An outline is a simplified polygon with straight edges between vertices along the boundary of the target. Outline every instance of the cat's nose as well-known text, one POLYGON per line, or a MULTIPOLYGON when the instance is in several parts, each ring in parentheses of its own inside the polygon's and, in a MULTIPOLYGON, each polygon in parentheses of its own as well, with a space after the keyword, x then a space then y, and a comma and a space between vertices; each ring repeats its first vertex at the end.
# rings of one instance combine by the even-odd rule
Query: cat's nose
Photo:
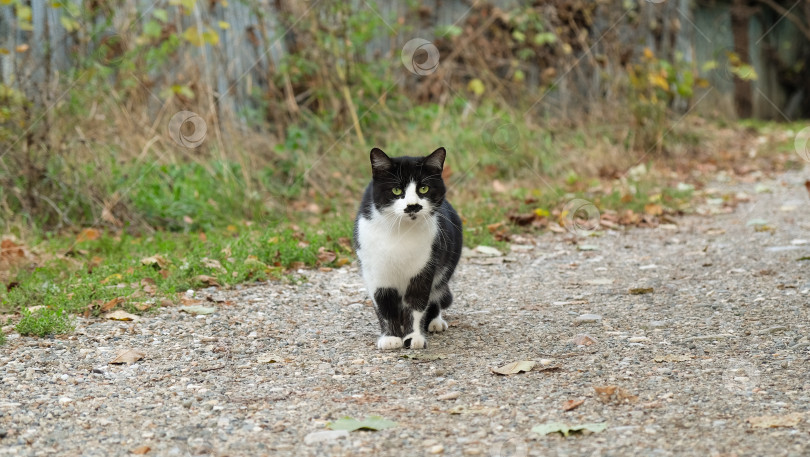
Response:
POLYGON ((419 212, 422 208, 422 206, 418 204, 411 204, 406 206, 405 211, 406 214, 414 214, 419 212))

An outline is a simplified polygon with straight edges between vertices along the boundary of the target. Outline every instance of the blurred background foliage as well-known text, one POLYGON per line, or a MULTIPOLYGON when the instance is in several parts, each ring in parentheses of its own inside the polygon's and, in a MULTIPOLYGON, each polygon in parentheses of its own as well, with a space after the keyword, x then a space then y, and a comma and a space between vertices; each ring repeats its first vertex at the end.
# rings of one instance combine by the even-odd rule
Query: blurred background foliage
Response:
MULTIPOLYGON (((632 166, 655 163, 673 172, 664 178, 679 182, 694 179, 690 164, 741 147, 757 133, 728 121, 740 118, 795 120, 810 115, 809 69, 810 1, 791 11, 777 1, 579 1, 417 1, 101 0, 0 0, 0 225, 7 232, 75 230, 89 225, 133 232, 208 230, 240 219, 268 224, 291 220, 350 219, 360 192, 368 180, 367 151, 376 145, 393 154, 423 155, 442 145, 449 149, 447 177, 456 200, 484 209, 498 207, 498 196, 523 203, 541 200, 550 210, 564 194, 592 188, 591 178, 612 180, 636 192, 626 179, 632 166), (403 66, 402 45, 414 38, 425 38, 437 48, 440 59, 434 70, 419 76, 403 66), (188 122, 172 127, 171 118, 180 111, 194 112, 204 123, 203 141, 186 148, 175 137, 193 137, 198 126, 188 122)), ((422 50, 407 58, 422 64, 431 57, 422 50)), ((790 160, 776 161, 776 167, 790 166, 790 160)))

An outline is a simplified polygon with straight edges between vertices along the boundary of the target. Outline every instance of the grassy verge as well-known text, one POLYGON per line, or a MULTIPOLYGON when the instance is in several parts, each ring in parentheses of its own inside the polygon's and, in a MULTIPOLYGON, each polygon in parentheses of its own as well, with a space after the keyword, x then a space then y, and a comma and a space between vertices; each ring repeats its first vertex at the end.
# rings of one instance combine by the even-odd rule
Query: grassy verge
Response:
MULTIPOLYGON (((27 252, 26 258, 10 267, 0 265, 0 314, 12 315, 19 334, 41 336, 72 331, 71 315, 101 316, 117 308, 138 315, 180 302, 184 290, 213 286, 228 287, 269 279, 290 279, 298 268, 342 268, 353 260, 351 245, 352 220, 359 196, 368 179, 367 153, 357 145, 324 155, 290 152, 281 159, 282 170, 265 166, 245 171, 241 161, 185 161, 147 166, 115 163, 112 170, 87 186, 112 186, 102 191, 118 197, 119 206, 111 205, 112 214, 92 214, 93 208, 77 206, 72 218, 88 212, 79 227, 52 233, 37 229, 36 219, 21 219, 6 226, 27 252)), ((465 222, 465 242, 468 246, 487 245, 504 248, 515 234, 551 229, 559 231, 566 217, 565 204, 576 198, 588 200, 615 226, 654 225, 691 210, 693 187, 702 185, 688 165, 701 160, 701 156, 656 158, 657 168, 642 153, 619 159, 620 135, 596 127, 555 132, 513 123, 518 140, 503 138, 492 144, 480 131, 472 133, 453 116, 449 120, 427 117, 426 122, 448 122, 450 129, 408 142, 409 132, 398 132, 382 142, 392 155, 421 154, 440 144, 454 144, 448 159, 449 196, 465 222), (689 172, 666 171, 668 160, 689 172), (623 172, 617 173, 605 168, 609 163, 623 172), (587 163, 575 165, 574 156, 587 163)), ((790 167, 791 150, 780 146, 774 162, 790 167)), ((780 128, 767 125, 745 125, 753 137, 780 128)), ((690 131, 690 144, 707 135, 690 131)), ((728 164, 736 163, 734 154, 727 156, 728 164)), ((714 170, 727 166, 715 161, 714 170)))

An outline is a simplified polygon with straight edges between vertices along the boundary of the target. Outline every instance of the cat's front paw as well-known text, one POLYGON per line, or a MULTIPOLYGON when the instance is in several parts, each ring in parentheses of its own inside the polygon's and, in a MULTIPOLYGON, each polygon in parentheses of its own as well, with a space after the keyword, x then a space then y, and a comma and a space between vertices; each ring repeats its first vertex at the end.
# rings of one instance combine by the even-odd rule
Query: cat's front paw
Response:
POLYGON ((413 349, 425 349, 427 346, 427 342, 424 336, 420 334, 416 333, 412 333, 405 336, 403 340, 406 347, 413 349))
POLYGON ((442 332, 448 329, 448 324, 441 316, 437 316, 430 322, 428 328, 429 332, 442 332))
POLYGON ((382 336, 378 339, 377 344, 378 348, 382 350, 387 350, 398 349, 403 347, 403 339, 399 337, 393 336, 382 336))

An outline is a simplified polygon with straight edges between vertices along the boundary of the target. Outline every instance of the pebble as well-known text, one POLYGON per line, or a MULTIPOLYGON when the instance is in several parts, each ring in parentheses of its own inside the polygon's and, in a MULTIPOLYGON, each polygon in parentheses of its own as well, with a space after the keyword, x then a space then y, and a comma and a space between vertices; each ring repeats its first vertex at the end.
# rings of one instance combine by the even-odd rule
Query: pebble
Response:
POLYGON ((461 392, 457 391, 454 391, 438 396, 438 400, 451 400, 459 398, 461 394, 461 392))
POLYGON ((433 446, 428 449, 428 453, 433 455, 440 454, 444 452, 444 446, 440 444, 438 444, 433 446))
POLYGON ((649 337, 639 336, 635 336, 628 338, 628 342, 633 343, 639 343, 649 341, 649 337))
POLYGON ((602 320, 602 316, 597 314, 582 314, 577 317, 574 322, 574 325, 577 326, 588 323, 596 323, 602 320))

